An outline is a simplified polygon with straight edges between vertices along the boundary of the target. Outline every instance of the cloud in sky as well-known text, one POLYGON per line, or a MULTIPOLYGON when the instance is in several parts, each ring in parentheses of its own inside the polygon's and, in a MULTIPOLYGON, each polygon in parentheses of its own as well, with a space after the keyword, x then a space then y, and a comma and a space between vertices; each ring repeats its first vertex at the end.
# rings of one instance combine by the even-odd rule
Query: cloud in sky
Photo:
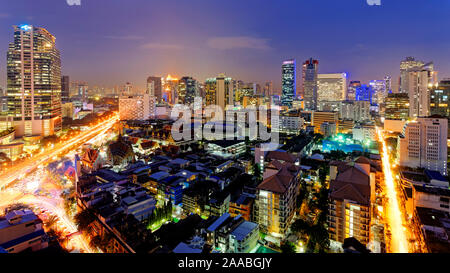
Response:
POLYGON ((175 44, 169 44, 157 43, 149 42, 151 43, 147 43, 140 46, 141 49, 182 49, 183 47, 183 46, 175 44))
POLYGON ((238 36, 234 37, 215 37, 208 39, 207 44, 211 48, 223 50, 232 49, 251 49, 266 50, 271 49, 268 43, 268 39, 257 38, 245 36, 238 36))
POLYGON ((123 40, 141 40, 145 38, 141 36, 130 35, 126 35, 128 36, 106 36, 104 37, 108 39, 123 40))
POLYGON ((5 13, 0 13, 0 19, 4 18, 8 18, 11 16, 9 14, 5 13))

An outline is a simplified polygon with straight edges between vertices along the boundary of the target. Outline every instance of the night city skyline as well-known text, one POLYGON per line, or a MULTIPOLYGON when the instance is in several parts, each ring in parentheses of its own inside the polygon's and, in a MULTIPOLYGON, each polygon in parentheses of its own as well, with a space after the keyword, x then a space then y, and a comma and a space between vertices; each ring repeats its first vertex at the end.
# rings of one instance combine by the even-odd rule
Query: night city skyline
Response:
MULTIPOLYGON (((406 56, 413 56, 422 61, 433 61, 440 79, 450 77, 450 52, 446 49, 450 44, 450 37, 443 32, 450 24, 445 15, 450 7, 450 3, 445 1, 382 1, 382 6, 369 6, 364 0, 340 1, 276 1, 258 5, 258 1, 229 1, 225 4, 217 1, 128 1, 125 6, 122 1, 82 1, 80 6, 70 6, 64 1, 41 1, 40 5, 30 5, 30 1, 20 0, 7 3, 0 15, 0 52, 2 64, 6 58, 7 44, 11 42, 12 25, 29 24, 45 28, 57 37, 56 43, 62 54, 62 75, 70 74, 72 80, 85 81, 92 85, 111 87, 129 82, 144 90, 146 76, 151 75, 165 76, 169 74, 179 76, 192 76, 201 82, 220 73, 247 82, 260 82, 273 81, 275 90, 281 90, 281 62, 286 59, 295 58, 299 64, 312 57, 319 60, 319 73, 331 73, 348 72, 350 80, 359 80, 364 83, 387 76, 392 76, 394 91, 398 85, 399 64, 406 56), (414 15, 418 13, 428 20, 415 20, 414 15), (216 16, 213 11, 220 11, 221 16, 216 16)), ((6 87, 5 65, 0 67, 0 86, 6 87)), ((301 74, 297 72, 297 90, 301 85, 301 74)))
MULTIPOLYGON (((381 262, 388 254, 450 254, 450 0, 33 0, 0 0, 0 136, 0 257, 25 254, 16 265, 30 264, 36 269, 65 269, 52 263, 57 259, 42 254, 78 257, 64 265, 81 265, 83 270, 96 271, 91 264, 78 262, 91 253, 103 272, 106 266, 126 265, 130 271, 139 264, 151 270, 161 265, 164 271, 203 272, 281 272, 300 272, 306 266, 316 268, 312 272, 356 269, 364 273, 373 268, 383 271, 391 264, 381 262), (143 254, 112 257, 112 262, 96 259, 109 254, 143 254), (358 258, 375 259, 362 267, 354 266, 358 258), (143 256, 143 262, 129 261, 143 256), (36 256, 38 263, 28 261, 36 256)), ((418 263, 421 255, 404 255, 418 263)))

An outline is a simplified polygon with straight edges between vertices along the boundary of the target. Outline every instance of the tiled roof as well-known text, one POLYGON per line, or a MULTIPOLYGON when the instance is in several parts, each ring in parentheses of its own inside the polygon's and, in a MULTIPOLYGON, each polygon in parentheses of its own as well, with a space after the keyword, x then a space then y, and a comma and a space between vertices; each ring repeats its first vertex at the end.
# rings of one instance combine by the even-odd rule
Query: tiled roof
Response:
POLYGON ((282 194, 286 192, 288 188, 294 177, 291 173, 287 168, 286 166, 285 166, 280 169, 278 173, 265 179, 258 185, 258 189, 260 189, 270 191, 276 193, 282 194))
POLYGON ((274 151, 269 151, 267 154, 266 158, 269 160, 279 160, 292 163, 295 163, 296 159, 296 157, 289 153, 285 151, 280 150, 276 150, 274 151))
POLYGON ((89 163, 93 164, 97 159, 99 154, 97 150, 93 149, 88 149, 84 154, 82 160, 89 163))

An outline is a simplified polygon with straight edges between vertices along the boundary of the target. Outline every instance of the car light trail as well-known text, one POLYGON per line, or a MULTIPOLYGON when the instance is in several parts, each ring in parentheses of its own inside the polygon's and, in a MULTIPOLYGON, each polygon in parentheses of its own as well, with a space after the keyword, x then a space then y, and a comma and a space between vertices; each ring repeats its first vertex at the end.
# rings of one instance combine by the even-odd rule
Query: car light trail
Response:
POLYGON ((403 224, 403 217, 400 208, 399 201, 397 197, 397 192, 390 164, 389 156, 387 146, 382 134, 381 130, 377 127, 377 132, 379 140, 382 145, 382 158, 383 170, 385 178, 385 185, 384 190, 388 199, 387 206, 387 210, 385 214, 392 233, 390 244, 391 251, 395 253, 408 253, 408 243, 407 238, 406 229, 403 224))
POLYGON ((95 137, 105 132, 111 128, 115 124, 118 119, 117 114, 115 116, 95 126, 77 136, 63 143, 56 145, 52 150, 45 151, 41 154, 34 156, 23 163, 19 164, 15 167, 11 168, 8 172, 0 177, 0 190, 9 185, 17 179, 22 179, 30 172, 36 168, 40 165, 52 160, 53 158, 58 157, 58 154, 62 153, 78 143, 83 142, 83 143, 90 139, 90 138, 95 137))

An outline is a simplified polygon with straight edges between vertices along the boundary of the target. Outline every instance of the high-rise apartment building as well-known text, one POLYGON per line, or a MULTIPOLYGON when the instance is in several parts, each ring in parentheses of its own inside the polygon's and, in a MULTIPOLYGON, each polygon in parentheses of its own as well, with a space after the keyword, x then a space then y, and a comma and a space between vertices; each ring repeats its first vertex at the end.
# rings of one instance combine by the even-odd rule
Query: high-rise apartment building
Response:
POLYGON ((62 76, 61 79, 61 99, 62 103, 68 102, 70 97, 70 81, 69 76, 62 76))
POLYGON ((356 100, 356 89, 360 87, 361 86, 361 82, 359 81, 351 81, 349 84, 347 92, 347 100, 351 100, 352 101, 356 100))
POLYGON ((302 75, 303 83, 303 89, 302 87, 303 92, 304 106, 305 110, 317 110, 317 93, 318 85, 317 87, 318 81, 318 64, 319 64, 318 60, 314 60, 311 58, 303 63, 302 75))
POLYGON ((328 228, 330 239, 337 242, 343 243, 346 238, 354 237, 360 242, 365 245, 369 244, 372 208, 371 204, 374 197, 375 176, 371 175, 371 165, 369 159, 360 156, 355 162, 345 163, 347 162, 335 162, 330 167, 330 200, 328 220, 328 228))
POLYGON ((254 214, 257 222, 260 226, 261 231, 276 237, 282 237, 286 235, 295 213, 295 201, 298 194, 298 187, 300 179, 300 168, 298 159, 285 151, 269 151, 266 156, 260 155, 264 160, 269 161, 268 166, 264 167, 264 163, 258 160, 264 169, 264 179, 257 187, 257 191, 255 203, 255 210, 254 214))
POLYGON ((163 100, 167 103, 172 104, 176 103, 178 94, 178 87, 179 79, 175 78, 170 75, 169 74, 166 78, 162 78, 162 85, 163 89, 162 90, 162 94, 163 100))
POLYGON ((348 100, 340 102, 339 109, 339 115, 340 119, 347 120, 352 120, 356 122, 362 122, 369 121, 370 119, 370 102, 366 101, 353 101, 348 100))
POLYGON ((372 99, 372 103, 378 105, 384 104, 386 98, 388 94, 388 91, 386 85, 386 81, 384 80, 373 80, 369 82, 369 87, 373 90, 372 99))
POLYGON ((317 87, 318 85, 317 94, 317 99, 320 103, 320 101, 341 101, 346 99, 347 95, 347 73, 335 73, 333 74, 318 74, 317 79, 317 87))
POLYGON ((373 91, 372 87, 369 85, 363 84, 356 88, 355 100, 358 101, 368 101, 371 103, 372 103, 372 99, 373 91))
POLYGON ((210 78, 206 80, 205 85, 205 95, 206 105, 217 105, 221 107, 224 112, 226 105, 234 105, 234 96, 233 81, 231 78, 227 77, 223 74, 221 74, 215 78, 210 78))
POLYGON ((385 119, 392 120, 407 120, 409 117, 409 101, 408 94, 404 93, 392 93, 387 95, 385 106, 385 119))
POLYGON ((292 102, 294 99, 296 95, 296 63, 295 59, 290 59, 292 60, 287 60, 282 63, 282 88, 281 105, 283 106, 292 107, 292 102))
POLYGON ((161 77, 157 77, 151 76, 147 78, 147 93, 151 96, 155 96, 157 100, 157 102, 160 102, 162 99, 162 86, 161 77))
POLYGON ((142 94, 144 95, 124 96, 119 97, 119 112, 120 120, 146 120, 154 116, 156 111, 155 106, 156 102, 155 101, 155 97, 148 94, 142 94))
POLYGON ((412 118, 420 116, 426 116, 430 115, 430 89, 437 84, 437 72, 434 71, 434 67, 433 63, 429 63, 419 68, 408 71, 405 75, 405 79, 404 81, 405 85, 404 87, 408 94, 409 98, 409 103, 410 109, 409 113, 412 118))
POLYGON ((273 94, 274 96, 273 87, 273 83, 271 81, 264 83, 263 96, 270 98, 268 97, 271 97, 273 94))
POLYGON ((178 87, 178 103, 185 104, 191 104, 194 102, 194 98, 198 96, 200 96, 198 82, 194 79, 191 77, 183 77, 179 80, 178 87))
POLYGON ((422 67, 425 63, 421 61, 417 60, 413 57, 407 57, 405 60, 401 61, 400 66, 400 72, 399 89, 399 93, 408 93, 407 80, 407 74, 411 71, 416 70, 422 67))
POLYGON ((431 115, 440 115, 445 117, 450 118, 450 102, 449 104, 450 96, 450 79, 446 79, 441 81, 438 86, 430 89, 430 109, 431 115))
POLYGON ((414 168, 424 168, 430 170, 439 171, 443 176, 447 175, 447 148, 448 122, 447 118, 436 116, 432 116, 430 117, 420 117, 406 124, 403 133, 399 138, 398 155, 399 165, 414 168))
POLYGON ((14 40, 9 46, 7 54, 7 93, 9 109, 9 116, 13 118, 16 131, 16 137, 31 136, 50 136, 61 131, 62 126, 61 117, 61 69, 60 54, 55 45, 56 38, 45 29, 28 25, 14 26, 14 40))

